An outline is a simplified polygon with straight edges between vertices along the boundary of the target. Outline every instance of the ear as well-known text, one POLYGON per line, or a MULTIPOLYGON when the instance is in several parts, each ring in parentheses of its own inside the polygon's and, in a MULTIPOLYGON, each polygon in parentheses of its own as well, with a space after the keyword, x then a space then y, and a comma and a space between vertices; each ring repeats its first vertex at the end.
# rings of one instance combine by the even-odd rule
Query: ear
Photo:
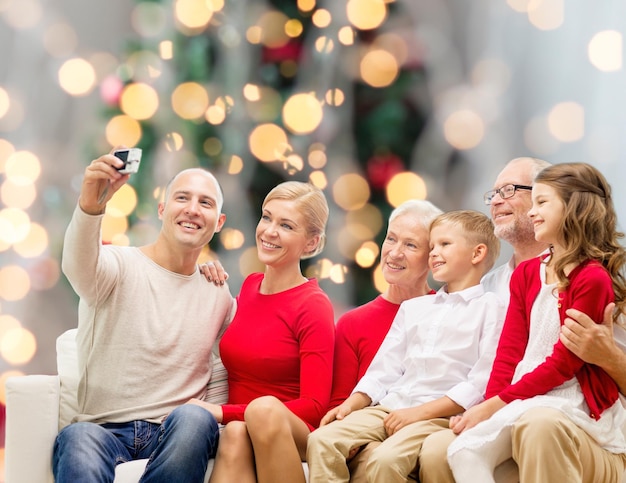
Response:
POLYGON ((226 220, 226 215, 223 213, 221 213, 218 218, 216 227, 215 232, 216 233, 220 232, 226 220))
POLYGON ((476 265, 476 264, 480 263, 484 260, 487 255, 488 250, 486 245, 484 244, 479 244, 474 247, 474 248, 472 256, 472 264, 476 265))
POLYGON ((158 207, 158 219, 162 221, 162 217, 165 206, 165 203, 163 202, 159 202, 158 207))
POLYGON ((320 237, 319 235, 315 235, 311 237, 310 237, 306 243, 304 252, 305 254, 309 254, 313 252, 317 247, 320 241, 320 237))

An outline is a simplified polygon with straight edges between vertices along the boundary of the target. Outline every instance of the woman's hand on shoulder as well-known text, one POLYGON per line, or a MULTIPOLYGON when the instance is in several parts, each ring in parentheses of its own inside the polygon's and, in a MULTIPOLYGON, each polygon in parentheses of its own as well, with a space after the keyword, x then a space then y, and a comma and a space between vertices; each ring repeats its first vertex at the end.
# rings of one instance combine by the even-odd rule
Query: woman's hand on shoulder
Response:
POLYGON ((228 280, 229 276, 228 274, 219 260, 212 261, 208 261, 198 266, 202 274, 204 275, 208 282, 212 282, 217 286, 223 285, 228 280))

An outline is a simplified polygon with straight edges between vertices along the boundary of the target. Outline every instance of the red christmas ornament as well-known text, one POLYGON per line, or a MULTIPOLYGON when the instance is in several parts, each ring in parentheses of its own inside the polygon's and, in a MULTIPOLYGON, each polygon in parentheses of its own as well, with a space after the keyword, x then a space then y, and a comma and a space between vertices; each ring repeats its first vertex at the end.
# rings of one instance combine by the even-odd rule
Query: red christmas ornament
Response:
POLYGON ((401 172, 405 169, 404 164, 401 158, 394 154, 388 153, 389 154, 376 155, 372 156, 367 162, 367 174, 370 185, 375 189, 381 190, 385 188, 388 183, 393 176, 401 172))

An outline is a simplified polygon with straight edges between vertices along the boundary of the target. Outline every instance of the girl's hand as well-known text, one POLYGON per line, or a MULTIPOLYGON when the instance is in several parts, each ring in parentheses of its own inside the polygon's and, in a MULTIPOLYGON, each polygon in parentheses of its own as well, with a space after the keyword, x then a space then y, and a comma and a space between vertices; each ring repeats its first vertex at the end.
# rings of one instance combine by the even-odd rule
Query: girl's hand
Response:
POLYGON ((467 410, 461 415, 451 417, 449 425, 452 430, 455 434, 459 434, 464 431, 473 427, 492 416, 493 414, 506 405, 498 396, 495 396, 467 410))
POLYGON ((223 419, 223 411, 221 406, 203 401, 195 398, 191 398, 186 404, 190 404, 199 406, 205 409, 211 413, 214 417, 218 423, 221 423, 223 419))
POLYGON ((229 277, 228 273, 224 269, 219 259, 214 261, 210 261, 203 264, 199 265, 199 269, 206 278, 208 282, 213 282, 217 286, 223 285, 229 277))

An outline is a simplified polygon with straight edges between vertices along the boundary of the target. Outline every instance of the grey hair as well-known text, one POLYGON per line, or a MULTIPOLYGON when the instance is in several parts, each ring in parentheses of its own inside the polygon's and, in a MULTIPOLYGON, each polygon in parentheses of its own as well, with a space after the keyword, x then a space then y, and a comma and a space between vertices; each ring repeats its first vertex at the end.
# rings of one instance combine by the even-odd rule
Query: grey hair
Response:
POLYGON ((424 228, 429 229, 431 222, 439 215, 443 213, 442 211, 429 201, 420 199, 412 199, 404 202, 395 208, 391 213, 389 217, 389 224, 398 217, 407 214, 414 216, 424 228))

